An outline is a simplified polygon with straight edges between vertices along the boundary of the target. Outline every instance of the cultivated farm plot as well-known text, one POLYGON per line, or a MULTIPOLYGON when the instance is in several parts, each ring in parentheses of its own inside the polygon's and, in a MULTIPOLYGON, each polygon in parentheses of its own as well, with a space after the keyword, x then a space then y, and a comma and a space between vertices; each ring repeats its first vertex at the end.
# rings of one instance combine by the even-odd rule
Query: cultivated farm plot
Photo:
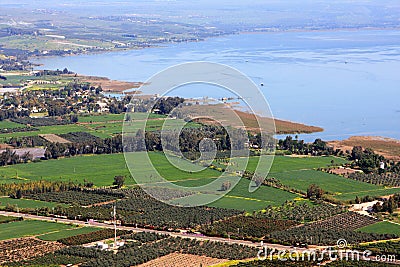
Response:
MULTIPOLYGON (((37 180, 44 179, 48 180, 73 181, 83 182, 85 180, 93 181, 96 186, 105 186, 112 185, 114 176, 119 175, 130 177, 130 173, 126 166, 125 160, 123 154, 109 154, 105 155, 88 155, 44 161, 33 163, 13 165, 0 168, 0 177, 4 177, 6 181, 13 181, 9 178, 15 177, 17 172, 20 179, 33 180, 37 180)), ((160 174, 170 180, 198 179, 202 178, 217 177, 221 174, 218 171, 207 169, 201 172, 191 173, 179 170, 171 165, 162 153, 150 152, 149 156, 160 174)), ((144 159, 144 152, 132 153, 132 159, 138 167, 135 171, 135 175, 148 176, 151 170, 142 167, 144 159)), ((126 185, 134 185, 135 181, 132 179, 126 178, 126 185)))
MULTIPOLYGON (((275 188, 266 186, 261 186, 254 192, 249 192, 249 185, 250 181, 246 179, 241 179, 233 189, 229 193, 218 200, 210 204, 209 206, 242 210, 251 212, 255 210, 260 210, 264 209, 268 206, 280 206, 287 200, 296 200, 300 201, 299 195, 275 188)), ((198 186, 211 182, 214 178, 208 178, 210 179, 192 180, 188 180, 174 183, 181 186, 191 187, 198 186)), ((201 194, 196 196, 200 198, 201 194)))
POLYGON ((99 228, 91 227, 81 227, 77 228, 67 229, 42 235, 38 236, 39 239, 46 241, 56 241, 61 239, 70 237, 82 234, 91 233, 99 230, 99 228))
MULTIPOLYGON (((30 208, 32 209, 40 207, 46 207, 51 208, 55 207, 60 204, 58 203, 41 201, 37 200, 27 199, 14 199, 7 196, 3 196, 5 197, 0 197, 0 208, 3 208, 7 206, 7 204, 11 205, 16 206, 19 208, 30 208)), ((66 205, 62 204, 60 205, 64 206, 66 205)))
POLYGON ((398 224, 393 223, 386 221, 382 221, 384 222, 377 222, 377 223, 366 226, 359 229, 358 230, 358 231, 368 233, 387 234, 395 234, 399 236, 400 236, 400 225, 398 224))
POLYGON ((340 200, 352 200, 357 196, 361 197, 366 195, 373 196, 381 196, 400 192, 400 188, 386 188, 384 187, 348 179, 343 177, 314 170, 297 170, 293 171, 274 173, 270 174, 270 176, 274 177, 281 181, 284 184, 302 191, 306 192, 308 187, 312 184, 317 184, 325 191, 334 195, 334 197, 340 200))
MULTIPOLYGON (((322 167, 326 167, 331 164, 332 159, 336 164, 341 164, 347 162, 345 159, 329 156, 331 157, 301 157, 279 156, 275 156, 273 160, 271 168, 269 173, 277 173, 298 170, 314 169, 322 167)), ((256 168, 259 161, 259 157, 249 157, 246 169, 250 171, 255 171, 256 168)), ((245 162, 246 158, 233 158, 232 162, 237 164, 241 167, 245 162)), ((272 156, 263 156, 269 158, 272 156)))
POLYGON ((172 253, 167 255, 137 266, 140 267, 166 267, 164 266, 173 267, 179 267, 183 266, 187 267, 210 266, 223 263, 229 261, 227 260, 214 258, 202 256, 187 254, 176 253, 172 253))
POLYGON ((53 134, 39 134, 39 136, 52 143, 61 143, 65 144, 67 143, 71 143, 70 141, 63 138, 57 135, 53 134))
POLYGON ((4 121, 0 121, 0 129, 4 129, 21 128, 26 127, 26 125, 21 124, 6 120, 2 120, 4 121))
POLYGON ((64 224, 52 222, 39 221, 31 220, 26 220, 22 221, 18 221, 2 224, 0 228, 0 240, 5 240, 13 238, 18 238, 30 236, 35 236, 52 232, 60 231, 68 229, 72 229, 76 227, 75 226, 64 224))
MULTIPOLYGON (((14 133, 0 134, 0 139, 7 139, 13 137, 17 137, 54 134, 56 135, 61 134, 66 134, 72 132, 87 132, 101 138, 107 138, 122 133, 124 114, 110 114, 106 115, 81 116, 78 123, 74 124, 45 126, 37 127, 40 131, 18 132, 14 133)), ((152 131, 161 130, 162 127, 165 121, 168 120, 168 125, 165 129, 175 128, 183 122, 183 120, 177 119, 166 119, 165 116, 154 114, 136 113, 139 118, 145 118, 145 116, 149 115, 149 119, 146 124, 146 131, 152 131)), ((137 120, 138 121, 133 120, 129 122, 125 122, 127 131, 135 133, 143 127, 143 121, 137 120)), ((21 127, 26 127, 26 125, 13 123, 8 121, 0 122, 0 128, 21 127)), ((199 124, 191 122, 185 125, 185 127, 198 127, 201 125, 199 124)))
POLYGON ((4 241, 0 241, 0 264, 7 262, 16 262, 33 258, 41 256, 45 254, 50 253, 64 247, 64 245, 56 242, 47 242, 43 241, 33 238, 19 238, 11 240, 4 241))

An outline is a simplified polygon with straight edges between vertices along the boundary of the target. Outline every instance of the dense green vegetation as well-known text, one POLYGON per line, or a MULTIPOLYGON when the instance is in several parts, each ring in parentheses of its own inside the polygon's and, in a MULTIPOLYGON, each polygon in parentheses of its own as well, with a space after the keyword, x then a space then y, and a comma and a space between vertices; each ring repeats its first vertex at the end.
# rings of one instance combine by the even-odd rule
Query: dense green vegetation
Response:
MULTIPOLYGON (((115 233, 113 229, 100 229, 102 230, 90 231, 85 231, 82 233, 80 233, 59 238, 57 241, 63 244, 68 245, 80 245, 89 243, 106 239, 113 237, 115 233)), ((128 233, 128 231, 121 230, 117 230, 117 235, 123 235, 128 233)))
POLYGON ((50 192, 39 194, 35 194, 26 196, 30 198, 48 202, 52 202, 63 203, 82 206, 86 206, 95 204, 100 203, 112 201, 117 199, 117 197, 109 195, 88 192, 76 191, 64 191, 62 192, 50 192))
POLYGON ((357 244, 361 242, 366 242, 370 241, 395 238, 398 235, 390 234, 364 233, 355 231, 362 227, 376 223, 378 220, 371 217, 353 212, 347 212, 310 224, 306 224, 303 226, 291 228, 287 230, 276 232, 270 234, 271 241, 288 244, 305 244, 328 245, 335 245, 338 240, 344 238, 350 244, 357 244))
POLYGON ((300 203, 296 202, 287 202, 280 206, 276 207, 269 206, 266 210, 256 215, 258 216, 274 219, 283 219, 292 220, 300 222, 310 222, 328 218, 346 211, 346 208, 342 206, 327 204, 326 203, 317 201, 315 204, 307 202, 300 203))
POLYGON ((353 247, 356 249, 361 251, 364 250, 369 250, 371 251, 373 255, 395 255, 397 259, 400 255, 400 241, 387 241, 383 242, 380 242, 372 243, 365 245, 360 245, 353 247))
POLYGON ((201 231, 207 235, 212 236, 216 236, 229 237, 237 239, 249 239, 262 238, 269 234, 273 232, 287 229, 296 225, 296 223, 292 221, 282 220, 274 220, 252 216, 237 216, 235 217, 229 218, 221 221, 215 222, 210 225, 203 226, 201 231))

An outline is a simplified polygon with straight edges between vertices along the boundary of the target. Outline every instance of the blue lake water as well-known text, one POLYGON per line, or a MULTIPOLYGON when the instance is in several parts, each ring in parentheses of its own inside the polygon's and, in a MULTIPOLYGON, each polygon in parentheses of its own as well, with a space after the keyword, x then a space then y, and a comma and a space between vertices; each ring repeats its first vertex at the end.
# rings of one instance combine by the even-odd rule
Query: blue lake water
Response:
MULTIPOLYGON (((261 89, 269 103, 275 117, 323 127, 326 131, 301 137, 310 140, 320 137, 326 140, 345 139, 352 135, 376 135, 400 139, 400 31, 392 30, 363 30, 359 31, 292 32, 257 34, 244 34, 212 38, 202 42, 173 44, 162 47, 98 54, 47 58, 36 60, 44 65, 39 68, 53 69, 66 67, 71 70, 82 74, 104 76, 114 79, 130 81, 145 81, 156 73, 172 65, 192 61, 208 61, 226 64, 236 68, 251 78, 261 89)), ((205 90, 202 94, 213 95, 213 92, 205 90)))

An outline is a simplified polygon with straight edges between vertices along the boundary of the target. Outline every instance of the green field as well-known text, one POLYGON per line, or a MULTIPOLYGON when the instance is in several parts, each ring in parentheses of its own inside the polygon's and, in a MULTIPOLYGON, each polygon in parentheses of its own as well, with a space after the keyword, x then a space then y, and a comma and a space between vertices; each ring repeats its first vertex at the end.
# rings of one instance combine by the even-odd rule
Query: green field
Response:
POLYGON ((65 204, 61 204, 57 203, 40 201, 39 200, 23 199, 15 199, 7 197, 0 197, 0 208, 4 208, 8 204, 13 205, 17 205, 18 208, 34 208, 47 207, 52 208, 58 205, 61 205, 66 206, 65 204))
MULTIPOLYGON (((136 184, 134 179, 130 178, 130 174, 126 166, 124 154, 111 154, 109 155, 88 155, 44 161, 33 163, 13 165, 0 168, 0 183, 6 183, 45 179, 68 181, 77 181, 82 183, 85 179, 93 182, 97 186, 108 186, 112 184, 114 176, 123 175, 127 177, 125 184, 129 186, 136 184)), ((379 196, 400 192, 400 188, 387 188, 357 181, 315 170, 319 167, 326 167, 333 160, 339 163, 345 160, 330 157, 300 158, 276 156, 269 175, 280 180, 285 185, 305 192, 310 184, 317 184, 325 191, 329 193, 337 199, 345 201, 353 199, 357 196, 361 197, 366 195, 379 196)), ((261 209, 269 205, 280 205, 286 200, 294 200, 298 195, 274 188, 264 186, 252 193, 248 193, 249 180, 242 180, 228 195, 213 204, 215 206, 233 207, 246 210, 261 209)), ((211 169, 206 169, 200 172, 188 172, 178 169, 169 163, 163 154, 158 152, 150 152, 149 156, 160 175, 180 185, 190 187, 203 185, 220 176, 221 172, 211 169)), ((136 167, 134 171, 135 177, 150 178, 151 170, 146 166, 144 152, 130 153, 129 160, 136 167)), ((35 208, 39 203, 32 203, 27 200, 17 200, 7 199, 8 202, 21 201, 17 206, 35 208)), ((254 168, 257 163, 257 157, 250 157, 248 169, 254 168)), ((183 165, 189 168, 194 165, 188 162, 178 159, 183 165)), ((55 206, 51 202, 48 207, 55 206)))
MULTIPOLYGON (((274 156, 273 163, 269 173, 278 173, 286 171, 300 170, 309 169, 315 169, 321 167, 326 167, 331 164, 332 159, 335 164, 342 164, 348 161, 344 160, 346 159, 331 156, 329 157, 301 157, 279 156, 274 156)), ((258 157, 249 157, 247 167, 246 169, 250 171, 255 171, 258 163, 258 157)), ((246 159, 244 158, 235 158, 232 160, 240 166, 245 163, 246 159)))
MULTIPOLYGON (((0 168, 0 183, 13 181, 13 180, 18 172, 18 178, 26 181, 31 180, 49 179, 67 181, 76 181, 83 182, 85 179, 94 182, 96 186, 106 186, 112 184, 114 176, 119 175, 124 175, 128 177, 130 174, 127 168, 123 154, 110 154, 108 155, 91 155, 79 156, 54 160, 43 161, 35 163, 13 165, 0 168)), ((174 168, 161 153, 151 152, 150 157, 160 174, 170 180, 197 179, 211 177, 217 177, 221 174, 217 171, 206 168, 203 172, 190 173, 174 168)), ((149 173, 148 169, 142 168, 144 157, 142 152, 138 152, 133 155, 133 160, 138 167, 135 171, 135 175, 145 176, 149 173)), ((125 184, 130 185, 135 184, 134 179, 127 179, 125 184)))
POLYGON ((387 234, 395 234, 399 236, 400 236, 400 226, 399 224, 395 224, 387 221, 382 221, 384 222, 380 222, 358 229, 359 231, 367 233, 387 234))
POLYGON ((269 175, 280 180, 282 183, 291 187, 305 192, 310 184, 318 184, 323 190, 332 194, 339 200, 351 200, 358 196, 362 197, 367 195, 374 196, 380 196, 390 194, 396 192, 400 192, 400 188, 393 188, 393 189, 353 180, 336 175, 314 170, 294 170, 296 171, 278 172, 272 173, 269 175))
POLYGON ((100 230, 98 229, 100 228, 90 227, 78 227, 80 228, 63 229, 59 231, 46 234, 38 236, 39 239, 47 241, 55 241, 60 239, 69 237, 81 234, 89 233, 100 230))
MULTIPOLYGON (((125 116, 125 114, 107 114, 105 115, 93 115, 89 116, 83 115, 79 116, 79 122, 90 122, 94 123, 97 122, 118 121, 123 121, 125 116)), ((134 113, 134 118, 131 118, 136 120, 145 119, 148 117, 149 119, 164 118, 166 116, 157 114, 151 113, 152 114, 142 113, 137 112, 139 113, 134 113)))
POLYGON ((19 128, 26 127, 26 125, 21 124, 13 122, 6 120, 2 120, 4 121, 0 121, 0 129, 6 129, 19 128))
MULTIPOLYGON (((20 132, 10 133, 4 134, 0 134, 0 141, 6 139, 13 137, 33 136, 41 134, 64 134, 72 132, 87 132, 101 138, 111 137, 117 134, 121 134, 124 122, 123 121, 125 114, 109 114, 106 115, 80 116, 77 124, 47 126, 35 127, 40 131, 20 132)), ((146 131, 152 131, 161 130, 164 123, 166 121, 165 116, 155 114, 135 113, 135 119, 137 116, 138 120, 133 120, 129 122, 125 122, 126 128, 124 130, 135 133, 144 126, 142 119, 149 115, 146 125, 146 131)), ((22 127, 26 127, 26 125, 18 124, 8 121, 0 121, 0 128, 22 127)), ((184 120, 176 119, 168 119, 168 125, 165 129, 177 128, 184 120)), ((187 127, 198 127, 201 125, 199 124, 191 122, 184 126, 187 127)))
POLYGON ((4 240, 13 238, 17 238, 30 236, 34 236, 52 232, 75 228, 75 226, 63 224, 52 222, 38 221, 32 220, 23 220, 25 221, 20 221, 2 224, 0 228, 0 240, 4 240))
MULTIPOLYGON (((249 211, 259 210, 264 209, 269 205, 274 206, 279 206, 283 204, 286 200, 300 200, 300 196, 296 194, 272 187, 264 186, 259 187, 255 192, 248 192, 250 180, 241 179, 233 189, 226 195, 220 199, 215 202, 210 204, 210 206, 226 208, 230 208, 249 211)), ((207 179, 181 181, 174 183, 181 186, 190 187, 203 185, 211 182, 214 178, 209 178, 207 179)))

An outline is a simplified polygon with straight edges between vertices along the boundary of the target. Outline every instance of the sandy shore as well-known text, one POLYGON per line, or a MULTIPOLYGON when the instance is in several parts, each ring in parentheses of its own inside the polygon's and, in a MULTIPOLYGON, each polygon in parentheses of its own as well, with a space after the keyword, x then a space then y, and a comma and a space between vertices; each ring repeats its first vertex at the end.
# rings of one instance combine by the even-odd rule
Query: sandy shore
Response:
POLYGON ((397 161, 400 161, 400 140, 378 136, 353 136, 345 140, 339 141, 331 141, 327 143, 332 146, 336 149, 340 149, 343 151, 349 150, 350 152, 354 146, 361 146, 364 148, 371 148, 377 153, 382 155, 386 158, 397 161))
POLYGON ((69 75, 67 76, 72 76, 84 82, 89 82, 91 85, 96 86, 101 86, 104 92, 111 92, 120 93, 126 90, 136 88, 138 88, 144 83, 140 82, 131 82, 112 80, 106 77, 88 76, 78 74, 79 75, 69 75))

